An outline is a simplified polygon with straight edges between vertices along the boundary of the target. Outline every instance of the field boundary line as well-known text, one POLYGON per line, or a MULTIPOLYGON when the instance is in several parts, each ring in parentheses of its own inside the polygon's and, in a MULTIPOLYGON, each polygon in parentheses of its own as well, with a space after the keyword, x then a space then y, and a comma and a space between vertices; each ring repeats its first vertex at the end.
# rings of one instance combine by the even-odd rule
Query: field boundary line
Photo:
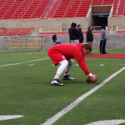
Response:
POLYGON ((39 61, 47 59, 50 59, 48 58, 44 58, 40 59, 34 60, 29 61, 16 63, 12 64, 7 64, 0 66, 0 68, 4 67, 17 65, 27 63, 32 62, 39 61))
POLYGON ((16 55, 27 54, 31 54, 38 53, 42 54, 44 52, 31 52, 29 53, 28 51, 27 53, 23 53, 11 54, 2 54, 4 55, 1 54, 0 56, 7 56, 12 55, 12 56, 16 55))
POLYGON ((122 68, 116 72, 114 73, 102 82, 100 83, 98 83, 100 84, 96 86, 84 94, 76 99, 76 100, 71 103, 66 107, 64 108, 53 116, 45 121, 44 123, 40 124, 41 125, 51 125, 55 122, 61 117, 71 110, 72 109, 87 97, 96 91, 104 85, 114 77, 120 73, 124 70, 125 70, 125 67, 122 68))
POLYGON ((32 54, 30 53, 19 53, 15 54, 4 54, 0 56, 12 55, 16 55, 27 54, 32 54))

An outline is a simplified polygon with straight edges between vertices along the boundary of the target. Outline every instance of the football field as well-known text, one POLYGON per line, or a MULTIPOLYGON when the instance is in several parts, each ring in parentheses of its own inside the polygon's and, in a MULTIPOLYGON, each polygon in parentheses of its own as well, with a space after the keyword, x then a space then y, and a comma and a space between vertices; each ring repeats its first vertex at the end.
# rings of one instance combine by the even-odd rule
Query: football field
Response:
MULTIPOLYGON (((109 58, 102 58, 86 57, 86 61, 89 69, 92 73, 97 75, 99 79, 96 83, 87 83, 86 80, 87 77, 83 71, 82 71, 75 60, 72 68, 69 74, 77 80, 71 81, 66 81, 62 80, 63 76, 62 74, 59 80, 65 84, 64 86, 53 86, 50 84, 54 76, 59 65, 55 67, 52 62, 50 58, 48 57, 47 50, 0 50, 0 125, 52 125, 50 124, 57 125, 115 125, 119 124, 121 125, 125 125, 125 59, 109 58), (56 116, 57 112, 60 114, 56 116), (98 122, 102 120, 104 122, 98 122), (10 118, 13 117, 13 119, 10 118)), ((125 49, 107 49, 107 54, 125 54, 125 49)), ((99 54, 99 49, 93 49, 93 54, 99 54)))

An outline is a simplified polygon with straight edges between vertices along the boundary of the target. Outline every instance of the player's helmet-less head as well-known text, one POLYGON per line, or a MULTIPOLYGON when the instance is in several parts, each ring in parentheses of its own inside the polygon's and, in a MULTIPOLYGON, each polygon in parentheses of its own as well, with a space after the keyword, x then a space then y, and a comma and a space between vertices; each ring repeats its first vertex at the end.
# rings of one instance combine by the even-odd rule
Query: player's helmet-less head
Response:
POLYGON ((92 46, 91 48, 90 44, 84 44, 81 46, 87 50, 90 50, 91 53, 92 50, 92 46))

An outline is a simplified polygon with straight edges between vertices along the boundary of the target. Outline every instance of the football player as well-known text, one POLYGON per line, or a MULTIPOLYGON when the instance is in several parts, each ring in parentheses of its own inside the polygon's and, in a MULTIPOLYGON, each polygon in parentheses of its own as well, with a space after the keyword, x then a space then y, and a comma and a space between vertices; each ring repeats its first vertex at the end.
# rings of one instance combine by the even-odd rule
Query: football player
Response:
POLYGON ((75 80, 75 78, 72 78, 69 74, 69 72, 74 62, 72 59, 73 58, 75 58, 77 62, 81 68, 85 73, 86 75, 90 76, 91 80, 91 82, 96 82, 97 80, 97 76, 92 74, 89 70, 86 63, 85 59, 85 55, 91 52, 92 50, 91 46, 88 44, 79 43, 75 44, 62 44, 56 45, 52 47, 49 48, 48 53, 49 56, 53 62, 55 66, 58 64, 60 64, 59 68, 58 68, 55 76, 51 83, 53 85, 58 85, 63 86, 64 84, 60 82, 59 83, 59 78, 62 73, 63 73, 64 69, 65 71, 64 75, 63 80, 75 80))

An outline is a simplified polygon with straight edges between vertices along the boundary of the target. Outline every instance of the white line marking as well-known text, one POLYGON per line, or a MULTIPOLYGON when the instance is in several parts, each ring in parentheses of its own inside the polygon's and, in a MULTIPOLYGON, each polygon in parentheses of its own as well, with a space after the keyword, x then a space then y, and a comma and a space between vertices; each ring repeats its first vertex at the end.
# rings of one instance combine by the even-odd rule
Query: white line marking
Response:
POLYGON ((48 58, 43 58, 44 59, 31 60, 33 61, 22 62, 11 64, 7 64, 0 66, 1 67, 12 66, 22 64, 32 62, 39 61, 47 59, 50 59, 48 58))
POLYGON ((27 66, 33 66, 35 64, 30 64, 27 66))
POLYGON ((73 102, 71 103, 66 107, 60 111, 52 117, 43 123, 39 125, 51 125, 61 117, 72 109, 77 105, 83 100, 90 95, 100 88, 104 85, 114 77, 124 70, 125 70, 125 67, 122 68, 118 71, 113 74, 98 85, 89 91, 78 98, 73 102))
POLYGON ((15 55, 26 54, 32 54, 30 53, 18 53, 16 54, 6 54, 0 55, 1 56, 11 55, 15 55))
POLYGON ((100 64, 99 66, 104 66, 104 64, 100 64))
POLYGON ((10 55, 14 55, 25 54, 32 54, 30 53, 18 53, 16 54, 7 54, 10 55))
POLYGON ((125 123, 125 120, 121 119, 117 120, 111 120, 99 121, 87 124, 85 125, 118 125, 122 123, 125 123))
POLYGON ((53 66, 54 66, 54 64, 50 65, 53 66))
POLYGON ((77 66, 79 66, 79 64, 74 65, 77 66))
POLYGON ((0 121, 12 119, 19 118, 23 117, 23 115, 1 115, 0 117, 0 121))
POLYGON ((121 65, 125 65, 125 64, 119 64, 121 65))

